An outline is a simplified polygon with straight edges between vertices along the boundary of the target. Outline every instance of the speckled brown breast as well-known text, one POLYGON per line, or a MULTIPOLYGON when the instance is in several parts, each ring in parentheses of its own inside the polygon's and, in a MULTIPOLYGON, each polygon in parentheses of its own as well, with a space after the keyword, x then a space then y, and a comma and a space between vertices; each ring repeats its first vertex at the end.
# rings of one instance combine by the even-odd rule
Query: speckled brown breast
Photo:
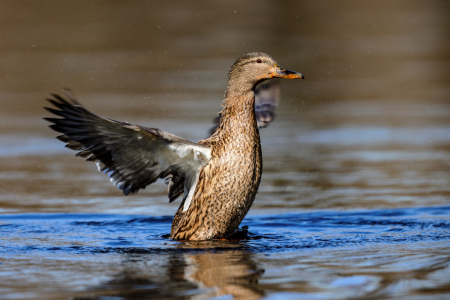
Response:
POLYGON ((212 148, 210 162, 201 171, 198 183, 195 191, 194 198, 187 212, 182 212, 183 203, 179 209, 173 221, 171 237, 177 239, 201 240, 226 237, 234 233, 252 205, 259 186, 262 172, 262 160, 260 140, 254 112, 254 97, 252 93, 248 99, 239 99, 239 109, 232 105, 226 106, 222 111, 221 123, 218 131, 210 140, 212 148))

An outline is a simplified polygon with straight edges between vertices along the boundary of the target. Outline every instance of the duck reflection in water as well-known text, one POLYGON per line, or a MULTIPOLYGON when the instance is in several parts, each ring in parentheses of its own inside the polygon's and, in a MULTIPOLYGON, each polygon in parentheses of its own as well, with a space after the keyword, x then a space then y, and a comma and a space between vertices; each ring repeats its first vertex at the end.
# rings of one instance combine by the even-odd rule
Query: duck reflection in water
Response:
POLYGON ((89 288, 89 292, 76 299, 98 299, 104 296, 117 296, 127 299, 153 299, 157 298, 204 299, 228 295, 232 296, 232 299, 260 299, 264 294, 263 290, 258 287, 258 280, 264 271, 258 268, 256 264, 252 259, 252 254, 244 250, 239 249, 239 244, 236 245, 236 249, 216 250, 211 249, 223 247, 223 243, 218 244, 213 242, 209 245, 200 245, 196 244, 180 245, 178 249, 171 249, 166 252, 143 254, 147 250, 137 251, 132 249, 126 254, 127 258, 122 264, 123 271, 115 275, 113 279, 98 286, 89 288))

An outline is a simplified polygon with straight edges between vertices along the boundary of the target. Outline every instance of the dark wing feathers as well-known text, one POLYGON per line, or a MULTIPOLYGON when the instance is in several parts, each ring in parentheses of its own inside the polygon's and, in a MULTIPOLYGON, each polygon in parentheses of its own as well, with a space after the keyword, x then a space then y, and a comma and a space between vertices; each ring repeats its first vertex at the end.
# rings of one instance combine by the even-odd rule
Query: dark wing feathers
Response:
POLYGON ((178 176, 179 175, 174 175, 170 174, 166 179, 166 183, 168 184, 168 190, 169 202, 172 202, 178 198, 184 191, 184 177, 178 176))
POLYGON ((273 121, 275 117, 275 111, 279 104, 281 97, 280 81, 276 79, 264 82, 257 87, 255 91, 255 112, 258 125, 259 128, 267 127, 269 123, 273 121))
MULTIPOLYGON (((61 133, 57 138, 66 144, 67 148, 78 151, 77 156, 84 158, 88 161, 96 162, 100 171, 108 175, 113 183, 126 194, 135 193, 139 190, 154 182, 159 178, 172 175, 166 171, 169 167, 183 158, 183 154, 177 150, 186 147, 203 147, 156 128, 149 128, 105 118, 92 113, 85 108, 77 101, 69 90, 64 90, 67 100, 56 94, 52 94, 53 98, 47 100, 59 109, 45 108, 50 112, 63 118, 44 118, 53 124, 49 126, 54 130, 61 133), (173 144, 177 144, 177 147, 169 147, 173 144)), ((169 186, 169 196, 172 201, 183 192, 184 174, 176 173, 176 182, 171 182, 172 192, 169 186)))

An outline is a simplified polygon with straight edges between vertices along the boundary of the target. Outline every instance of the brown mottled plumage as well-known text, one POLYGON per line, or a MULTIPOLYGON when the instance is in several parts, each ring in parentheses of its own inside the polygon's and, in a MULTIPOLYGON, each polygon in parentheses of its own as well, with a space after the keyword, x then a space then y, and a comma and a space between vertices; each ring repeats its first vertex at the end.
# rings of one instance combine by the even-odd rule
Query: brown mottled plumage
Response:
MULTIPOLYGON (((254 90, 255 98, 255 114, 257 122, 258 128, 265 128, 274 120, 275 116, 275 111, 279 104, 281 98, 281 94, 280 79, 271 79, 258 84, 254 90)), ((213 119, 214 126, 209 130, 209 134, 212 135, 218 130, 220 122, 220 115, 213 119)))
POLYGON ((77 102, 70 91, 64 90, 68 101, 57 95, 53 95, 54 99, 48 100, 60 110, 46 108, 63 119, 45 118, 53 124, 49 127, 64 134, 57 138, 66 143, 68 148, 79 151, 76 155, 97 163, 100 171, 108 174, 111 179, 125 195, 136 192, 160 178, 166 178, 169 189, 168 194, 170 201, 174 201, 178 196, 184 193, 184 197, 172 223, 171 237, 175 239, 192 240, 204 240, 230 237, 234 233, 252 205, 260 183, 262 170, 262 160, 260 140, 255 111, 255 96, 254 91, 257 84, 274 77, 293 79, 304 78, 301 74, 283 69, 267 54, 257 52, 247 54, 237 60, 230 70, 223 108, 220 114, 220 123, 216 132, 208 139, 193 143, 161 130, 112 120, 93 114, 77 102))

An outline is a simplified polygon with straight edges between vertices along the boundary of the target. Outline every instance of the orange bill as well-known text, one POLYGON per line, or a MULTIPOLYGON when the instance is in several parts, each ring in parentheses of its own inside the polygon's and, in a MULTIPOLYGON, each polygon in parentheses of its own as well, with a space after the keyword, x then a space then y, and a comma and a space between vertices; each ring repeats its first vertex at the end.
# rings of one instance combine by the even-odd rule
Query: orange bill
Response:
POLYGON ((297 78, 304 79, 305 77, 305 76, 297 72, 291 71, 284 68, 280 66, 276 65, 277 69, 277 70, 271 73, 272 77, 282 78, 291 79, 299 79, 297 78))

